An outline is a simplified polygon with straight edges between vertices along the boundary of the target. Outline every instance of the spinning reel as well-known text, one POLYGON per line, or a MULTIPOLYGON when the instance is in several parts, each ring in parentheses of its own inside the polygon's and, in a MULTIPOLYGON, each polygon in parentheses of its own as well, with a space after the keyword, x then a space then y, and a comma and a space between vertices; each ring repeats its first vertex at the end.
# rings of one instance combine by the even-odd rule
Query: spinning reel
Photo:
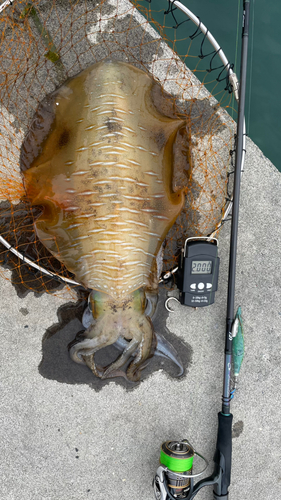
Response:
POLYGON ((157 470, 153 483, 154 491, 156 500, 179 499, 189 499, 193 491, 193 479, 201 475, 206 470, 208 463, 206 459, 195 451, 187 439, 179 441, 167 441, 162 444, 160 455, 160 464, 161 464, 157 470), (206 464, 203 470, 196 474, 192 473, 194 455, 199 456, 206 464))
POLYGON ((213 500, 228 500, 228 489, 230 482, 231 465, 232 437, 231 433, 233 414, 226 415, 219 411, 218 418, 218 430, 216 448, 214 459, 215 466, 212 474, 200 480, 194 485, 194 479, 202 475, 208 466, 208 462, 203 456, 196 452, 189 442, 185 439, 180 441, 167 441, 162 444, 160 455, 160 463, 153 481, 154 494, 156 500, 192 500, 196 495, 200 489, 206 486, 213 486, 213 500), (205 467, 199 473, 192 473, 193 461, 195 455, 205 462, 205 467))

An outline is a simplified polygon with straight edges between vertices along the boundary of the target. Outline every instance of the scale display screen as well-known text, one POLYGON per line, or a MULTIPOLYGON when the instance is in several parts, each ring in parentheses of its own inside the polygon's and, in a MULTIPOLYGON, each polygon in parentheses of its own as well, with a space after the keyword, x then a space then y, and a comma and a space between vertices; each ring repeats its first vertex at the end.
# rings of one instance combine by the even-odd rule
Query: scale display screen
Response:
POLYGON ((210 260, 194 260, 192 261, 191 274, 211 274, 212 272, 212 261, 210 260))

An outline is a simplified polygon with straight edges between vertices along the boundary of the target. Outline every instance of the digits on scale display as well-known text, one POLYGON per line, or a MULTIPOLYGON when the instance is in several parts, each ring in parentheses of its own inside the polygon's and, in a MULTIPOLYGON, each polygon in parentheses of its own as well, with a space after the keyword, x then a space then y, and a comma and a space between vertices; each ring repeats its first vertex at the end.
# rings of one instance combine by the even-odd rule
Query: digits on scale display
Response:
POLYGON ((205 261, 192 260, 192 265, 191 274, 211 274, 212 270, 212 262, 211 260, 205 261))

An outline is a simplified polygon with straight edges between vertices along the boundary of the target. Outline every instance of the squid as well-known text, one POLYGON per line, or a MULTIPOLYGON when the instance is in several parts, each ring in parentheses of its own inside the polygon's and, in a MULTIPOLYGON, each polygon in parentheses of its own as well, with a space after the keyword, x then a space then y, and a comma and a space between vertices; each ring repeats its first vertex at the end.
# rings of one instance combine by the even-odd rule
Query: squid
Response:
MULTIPOLYGON (((186 180, 190 166, 188 148, 189 131, 185 117, 176 107, 175 100, 145 71, 125 62, 107 60, 92 65, 46 97, 39 105, 22 146, 20 163, 26 196, 31 206, 41 206, 42 212, 34 223, 37 236, 46 248, 75 275, 75 280, 89 290, 89 309, 86 328, 70 345, 70 356, 76 362, 86 364, 98 378, 124 376, 133 383, 140 379, 141 371, 157 350, 157 339, 151 319, 157 304, 161 249, 166 236, 184 206, 186 180), (96 351, 112 344, 121 345, 121 354, 108 366, 99 366, 95 359, 96 351)), ((165 356, 170 349, 166 344, 162 351, 165 356)), ((171 357, 177 358, 171 347, 171 357)))

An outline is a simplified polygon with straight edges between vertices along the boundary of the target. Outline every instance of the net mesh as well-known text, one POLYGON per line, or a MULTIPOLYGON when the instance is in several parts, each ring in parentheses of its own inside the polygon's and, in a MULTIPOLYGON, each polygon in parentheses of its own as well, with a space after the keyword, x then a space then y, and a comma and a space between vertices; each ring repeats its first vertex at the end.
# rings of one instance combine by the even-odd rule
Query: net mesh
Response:
MULTIPOLYGON (((121 0, 36 0, 31 3, 20 0, 16 0, 0 13, 0 233, 10 245, 26 257, 59 276, 73 278, 67 270, 59 261, 52 257, 38 239, 34 230, 34 221, 40 212, 40 208, 30 207, 25 197, 19 166, 21 146, 39 102, 48 94, 92 64, 109 58, 128 62, 146 71, 159 82, 164 90, 172 95, 177 107, 184 113, 189 132, 189 144, 182 144, 183 154, 187 154, 190 167, 185 183, 186 205, 165 240, 164 270, 168 270, 176 264, 178 253, 186 237, 208 235, 219 225, 225 205, 233 141, 235 130, 233 99, 227 73, 206 37, 184 16, 170 3, 166 12, 161 1, 144 2, 121 0)), ((1 244, 0 249, 1 276, 28 290, 62 293, 66 296, 75 294, 75 285, 64 284, 59 280, 35 270, 1 244)))

